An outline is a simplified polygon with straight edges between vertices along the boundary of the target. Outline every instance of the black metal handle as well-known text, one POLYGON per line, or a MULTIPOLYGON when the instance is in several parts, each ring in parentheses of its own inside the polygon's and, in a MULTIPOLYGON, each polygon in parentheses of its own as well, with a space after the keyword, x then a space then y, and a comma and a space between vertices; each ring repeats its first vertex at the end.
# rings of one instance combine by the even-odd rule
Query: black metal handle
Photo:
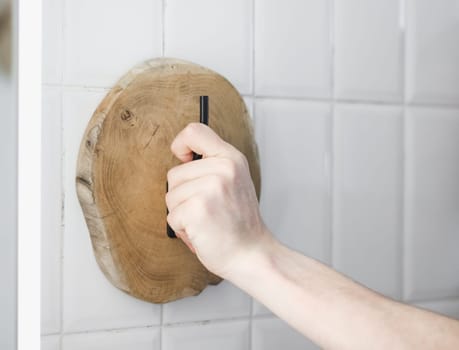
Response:
MULTIPOLYGON (((208 104, 208 96, 200 96, 200 123, 202 123, 206 125, 208 125, 208 109, 209 111, 208 104)), ((202 159, 202 155, 197 154, 193 152, 193 160, 197 160, 202 159)))
MULTIPOLYGON (((208 125, 209 114, 208 97, 209 96, 200 96, 200 123, 204 123, 202 124, 208 125)), ((168 223, 167 224, 167 236, 170 238, 177 238, 177 237, 175 233, 168 223)), ((193 160, 197 160, 202 159, 202 155, 197 154, 193 151, 193 160)), ((166 183, 166 193, 168 190, 168 183, 166 183)), ((169 212, 167 208, 167 210, 167 215, 169 212)))

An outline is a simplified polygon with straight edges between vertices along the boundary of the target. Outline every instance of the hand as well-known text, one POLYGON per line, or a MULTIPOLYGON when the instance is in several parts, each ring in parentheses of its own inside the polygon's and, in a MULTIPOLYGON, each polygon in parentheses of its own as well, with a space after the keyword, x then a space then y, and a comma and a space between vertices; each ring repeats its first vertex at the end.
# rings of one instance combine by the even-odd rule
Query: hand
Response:
POLYGON ((259 248, 260 243, 270 236, 262 220, 254 187, 245 156, 234 147, 220 138, 214 131, 204 124, 191 123, 178 134, 171 145, 171 151, 184 163, 169 170, 167 176, 169 191, 166 195, 166 203, 169 210, 167 220, 177 236, 181 238, 209 270, 226 279, 233 267, 249 252, 259 248), (200 160, 192 161, 192 151, 203 156, 200 160))

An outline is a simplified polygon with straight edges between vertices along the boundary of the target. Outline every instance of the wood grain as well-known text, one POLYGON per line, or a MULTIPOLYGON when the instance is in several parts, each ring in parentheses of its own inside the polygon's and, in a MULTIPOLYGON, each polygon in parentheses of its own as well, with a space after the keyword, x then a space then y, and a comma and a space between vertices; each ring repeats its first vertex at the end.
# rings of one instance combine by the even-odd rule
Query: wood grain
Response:
POLYGON ((95 256, 100 267, 112 284, 135 297, 156 303, 163 303, 200 293, 208 284, 218 284, 221 279, 208 271, 180 240, 167 238, 165 195, 167 170, 180 163, 170 151, 170 145, 175 136, 190 122, 199 120, 199 95, 209 95, 209 126, 223 138, 245 154, 249 162, 251 174, 258 196, 260 192, 260 171, 257 147, 254 138, 252 123, 243 100, 237 91, 225 78, 210 70, 192 63, 170 58, 162 58, 148 61, 132 69, 114 86, 95 111, 87 127, 81 143, 77 167, 76 184, 78 196, 89 230, 95 256))

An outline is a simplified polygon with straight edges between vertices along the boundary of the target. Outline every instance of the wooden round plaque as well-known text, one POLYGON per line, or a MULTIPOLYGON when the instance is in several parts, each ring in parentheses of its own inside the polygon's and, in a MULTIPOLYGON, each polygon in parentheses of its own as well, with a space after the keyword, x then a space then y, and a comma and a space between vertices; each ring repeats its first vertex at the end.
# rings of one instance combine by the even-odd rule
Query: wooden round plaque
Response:
POLYGON ((80 148, 77 167, 76 182, 78 197, 88 226, 94 252, 98 264, 111 283, 132 296, 155 303, 163 303, 200 293, 208 284, 218 284, 221 279, 207 270, 181 240, 168 238, 166 231, 166 210, 165 199, 167 170, 180 163, 170 151, 171 141, 190 121, 199 122, 199 95, 209 95, 209 126, 226 141, 232 144, 247 156, 253 181, 258 197, 260 193, 260 172, 258 155, 251 120, 244 102, 235 88, 222 76, 202 66, 176 59, 162 58, 151 60, 134 67, 111 90, 96 109, 85 131, 80 148))

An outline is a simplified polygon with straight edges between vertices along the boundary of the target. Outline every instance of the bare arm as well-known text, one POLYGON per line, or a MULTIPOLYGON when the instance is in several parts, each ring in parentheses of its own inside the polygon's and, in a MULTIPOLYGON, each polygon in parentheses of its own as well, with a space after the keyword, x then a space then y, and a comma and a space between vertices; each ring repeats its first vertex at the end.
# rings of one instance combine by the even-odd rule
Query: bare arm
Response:
POLYGON ((228 279, 264 304, 293 327, 322 347, 328 349, 459 349, 459 322, 436 314, 388 299, 356 283, 326 266, 287 248, 276 241, 271 241, 261 250, 247 255, 246 259, 240 260, 240 265, 229 274, 228 279))
POLYGON ((198 124, 191 124, 177 136, 171 147, 176 156, 185 163, 168 172, 169 192, 166 196, 166 202, 170 212, 168 222, 208 269, 233 283, 250 294, 299 331, 322 347, 329 349, 459 349, 459 322, 455 320, 390 300, 356 283, 323 264, 289 249, 278 242, 264 225, 259 212, 255 193, 245 158, 233 147, 223 141, 208 127, 198 124), (203 155, 203 159, 191 162, 191 150, 203 155))

